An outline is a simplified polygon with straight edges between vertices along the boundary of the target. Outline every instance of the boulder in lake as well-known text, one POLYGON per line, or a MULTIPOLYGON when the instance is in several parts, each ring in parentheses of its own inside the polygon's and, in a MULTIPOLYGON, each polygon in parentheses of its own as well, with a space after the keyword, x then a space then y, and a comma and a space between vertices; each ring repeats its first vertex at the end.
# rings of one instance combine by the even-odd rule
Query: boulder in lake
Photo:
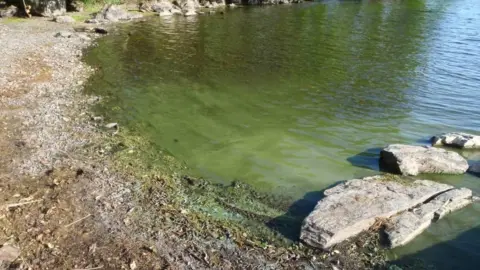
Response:
POLYGON ((380 154, 380 164, 382 168, 390 172, 406 175, 417 175, 421 173, 432 173, 455 174, 462 174, 466 172, 468 168, 468 164, 466 160, 457 153, 443 149, 424 146, 417 146, 398 144, 392 144, 383 149, 380 154))
POLYGON ((432 145, 437 146, 441 145, 445 146, 449 146, 458 148, 475 149, 480 149, 480 136, 464 133, 457 133, 446 133, 441 135, 435 136, 431 138, 432 145))
POLYGON ((465 188, 453 189, 445 192, 437 196, 433 199, 425 203, 408 210, 396 216, 391 218, 389 226, 386 227, 385 233, 388 238, 391 248, 401 246, 406 244, 412 240, 430 226, 431 223, 440 219, 449 213, 466 206, 472 203, 472 191, 465 188))
POLYGON ((427 180, 406 181, 394 176, 389 175, 385 176, 377 176, 351 180, 324 191, 325 197, 317 203, 316 207, 303 222, 300 237, 302 241, 311 246, 327 249, 334 245, 357 235, 369 229, 378 220, 385 220, 394 216, 403 224, 409 226, 407 231, 418 232, 417 223, 411 223, 405 222, 401 213, 424 204, 431 208, 434 216, 442 217, 447 213, 464 206, 472 201, 471 191, 465 189, 455 190, 452 186, 427 180))

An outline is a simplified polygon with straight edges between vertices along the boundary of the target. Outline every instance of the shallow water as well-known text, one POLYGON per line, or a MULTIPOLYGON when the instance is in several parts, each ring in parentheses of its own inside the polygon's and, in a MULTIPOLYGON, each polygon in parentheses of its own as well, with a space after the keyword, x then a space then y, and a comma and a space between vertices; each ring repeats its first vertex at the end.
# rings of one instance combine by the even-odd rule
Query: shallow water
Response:
MULTIPOLYGON (((122 125, 133 127, 188 166, 192 174, 225 183, 238 179, 251 184, 260 190, 276 192, 300 198, 308 192, 321 190, 339 181, 378 173, 378 148, 390 143, 425 144, 431 135, 451 131, 480 132, 480 1, 470 0, 431 1, 426 0, 392 1, 327 1, 288 6, 240 8, 221 14, 197 17, 152 18, 144 22, 122 25, 118 32, 100 40, 98 46, 89 52, 87 61, 102 68, 90 83, 88 91, 106 96, 105 114, 122 125)), ((472 264, 480 249, 480 205, 476 204, 451 215, 432 227, 409 245, 392 251, 392 259, 430 247, 453 254, 453 265, 463 262, 464 269, 472 264), (460 237, 445 246, 438 244, 468 233, 469 237, 460 237)), ((457 176, 421 176, 459 186, 466 186, 480 194, 480 178, 469 175, 457 176)), ((480 159, 480 153, 464 152, 471 160, 480 159)), ((436 264, 447 269, 448 264, 436 264)))

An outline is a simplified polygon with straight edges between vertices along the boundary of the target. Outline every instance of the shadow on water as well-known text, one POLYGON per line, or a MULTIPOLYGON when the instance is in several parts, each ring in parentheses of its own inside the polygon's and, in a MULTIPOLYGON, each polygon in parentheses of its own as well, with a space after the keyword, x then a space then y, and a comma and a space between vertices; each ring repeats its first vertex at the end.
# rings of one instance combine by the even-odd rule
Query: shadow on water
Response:
POLYGON ((302 198, 294 202, 288 209, 286 213, 267 222, 266 225, 271 229, 279 233, 288 239, 292 241, 298 241, 300 236, 300 231, 303 220, 312 212, 318 202, 325 197, 324 195, 324 191, 346 181, 341 181, 336 183, 335 183, 320 191, 309 192, 305 194, 302 198))
POLYGON ((348 158, 347 157, 347 161, 351 163, 352 165, 357 167, 364 168, 376 171, 380 171, 381 169, 379 163, 379 158, 380 152, 383 148, 370 148, 358 154, 348 158))
POLYGON ((399 266, 403 269, 436 269, 440 270, 453 269, 460 269, 467 270, 480 269, 480 227, 476 227, 461 234, 452 240, 440 243, 413 254, 409 255, 397 260, 391 262, 391 264, 399 266))

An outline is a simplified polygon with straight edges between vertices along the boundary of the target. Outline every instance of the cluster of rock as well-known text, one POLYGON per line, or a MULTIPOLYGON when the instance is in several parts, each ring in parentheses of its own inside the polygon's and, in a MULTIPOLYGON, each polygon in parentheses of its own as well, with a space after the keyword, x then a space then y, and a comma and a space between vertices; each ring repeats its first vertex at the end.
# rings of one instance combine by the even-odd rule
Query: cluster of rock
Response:
POLYGON ((86 21, 88 23, 102 23, 111 22, 128 21, 134 19, 140 18, 143 16, 140 14, 136 14, 127 12, 122 6, 110 4, 108 4, 103 6, 101 10, 94 14, 93 18, 86 21))
MULTIPOLYGON (((480 172, 480 164, 475 163, 469 167, 467 160, 458 153, 444 149, 427 146, 415 146, 398 144, 394 144, 388 146, 381 151, 380 156, 380 164, 382 168, 389 172, 405 175, 410 175, 414 176, 423 173, 463 174, 468 171, 475 173, 480 172)), ((439 136, 434 136, 431 140, 433 146, 444 146, 465 149, 480 149, 480 136, 463 133, 447 133, 439 136)))
MULTIPOLYGON (((304 2, 301 0, 226 0, 199 0, 161 0, 159 1, 150 1, 144 2, 139 5, 139 10, 143 12, 156 12, 161 16, 166 16, 179 15, 190 16, 204 13, 201 9, 214 9, 225 6, 234 7, 237 5, 264 5, 287 4, 304 2)), ((64 15, 68 11, 83 11, 83 2, 79 0, 25 0, 25 4, 31 6, 31 13, 37 15, 49 17, 58 17, 64 15)), ((94 23, 115 22, 129 20, 142 16, 138 14, 127 13, 124 9, 117 5, 107 5, 91 19, 86 21, 90 23, 94 23)), ((7 0, 7 4, 12 5, 8 9, 0 12, 0 17, 7 17, 16 15, 19 7, 23 7, 23 0, 7 0)))
POLYGON ((199 14, 203 13, 199 9, 215 9, 226 5, 224 0, 202 1, 200 2, 196 0, 183 0, 175 1, 165 0, 161 0, 156 2, 148 2, 140 4, 139 11, 146 12, 157 12, 161 16, 166 16, 179 15, 190 16, 199 14))
MULTIPOLYGON (((372 228, 374 224, 381 222, 381 228, 391 248, 404 245, 412 240, 430 226, 430 224, 442 218, 449 213, 473 203, 474 198, 472 191, 466 188, 456 188, 452 186, 428 180, 414 180, 394 175, 377 176, 350 180, 324 191, 324 198, 318 202, 315 208, 303 222, 301 230, 301 240, 311 246, 325 249, 372 228)), ((383 149, 380 154, 380 163, 387 171, 408 176, 423 173, 463 174, 468 170, 480 174, 480 162, 469 167, 467 160, 455 152, 429 146, 416 146, 397 144, 392 144, 383 149)), ((480 149, 480 136, 461 133, 451 133, 433 137, 432 144, 461 148, 480 149)))

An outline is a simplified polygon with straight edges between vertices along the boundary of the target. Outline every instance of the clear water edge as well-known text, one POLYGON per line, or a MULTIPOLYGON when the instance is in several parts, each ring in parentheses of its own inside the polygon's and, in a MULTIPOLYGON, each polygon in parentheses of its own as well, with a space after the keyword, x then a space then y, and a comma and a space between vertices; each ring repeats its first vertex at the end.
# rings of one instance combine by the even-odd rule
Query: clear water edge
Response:
MULTIPOLYGON (((124 25, 118 33, 100 40, 100 44, 89 53, 89 61, 103 68, 93 79, 88 90, 108 97, 104 110, 123 125, 141 127, 138 131, 189 166, 191 173, 221 182, 239 179, 265 191, 285 193, 300 199, 308 191, 320 190, 338 181, 378 174, 378 148, 390 143, 424 143, 433 134, 450 131, 480 132, 480 101, 478 89, 480 79, 480 4, 472 0, 444 1, 446 2, 424 1, 344 2, 332 1, 302 5, 240 9, 226 14, 193 18, 153 18, 146 22, 124 25)), ((451 215, 437 223, 407 246, 392 251, 392 258, 414 253, 439 243, 454 239, 462 233, 480 227, 480 206, 476 204, 451 215)), ((467 174, 460 176, 426 175, 419 177, 470 188, 480 194, 480 179, 467 174)), ((452 241, 455 252, 465 252, 460 246, 465 244, 452 241)), ((476 152, 464 152, 471 160, 480 159, 476 152)), ((468 244, 474 247, 480 245, 477 238, 468 244)), ((471 247, 470 256, 479 255, 471 247)))

